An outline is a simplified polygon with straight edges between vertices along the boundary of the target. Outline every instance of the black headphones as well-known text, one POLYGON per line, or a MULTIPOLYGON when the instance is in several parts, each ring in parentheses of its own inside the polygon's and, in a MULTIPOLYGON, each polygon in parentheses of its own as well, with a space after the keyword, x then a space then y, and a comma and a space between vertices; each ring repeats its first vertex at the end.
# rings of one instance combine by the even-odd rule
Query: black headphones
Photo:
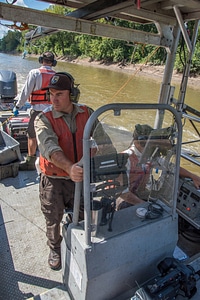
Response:
POLYGON ((79 99, 80 95, 80 91, 78 87, 79 85, 80 84, 75 84, 74 81, 74 79, 72 75, 66 72, 59 72, 55 73, 58 74, 59 76, 59 74, 67 76, 70 80, 71 81, 70 96, 70 100, 73 102, 77 103, 79 99))
POLYGON ((43 64, 44 59, 50 61, 51 62, 53 67, 55 67, 57 65, 57 61, 54 59, 55 60, 51 60, 45 57, 41 56, 38 58, 39 63, 42 64, 43 64))
MULTIPOLYGON (((70 91, 70 100, 75 103, 78 103, 80 95, 80 89, 78 88, 79 84, 75 84, 74 81, 74 79, 72 75, 66 72, 57 72, 56 75, 58 74, 59 75, 63 75, 67 76, 70 80, 71 84, 70 91)), ((50 101, 50 94, 48 90, 46 94, 48 101, 50 101)))

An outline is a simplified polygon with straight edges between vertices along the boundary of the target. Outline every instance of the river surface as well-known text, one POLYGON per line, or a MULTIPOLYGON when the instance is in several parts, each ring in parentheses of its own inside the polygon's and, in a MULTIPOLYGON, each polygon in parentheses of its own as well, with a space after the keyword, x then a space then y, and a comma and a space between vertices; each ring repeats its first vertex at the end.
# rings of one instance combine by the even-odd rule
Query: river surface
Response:
MULTIPOLYGON (((130 75, 132 74, 89 66, 81 65, 62 61, 57 63, 56 67, 54 69, 57 71, 64 71, 73 75, 76 83, 80 84, 79 89, 80 87, 81 94, 79 102, 86 104, 94 109, 106 104, 118 102, 125 103, 157 103, 160 90, 160 82, 150 78, 130 75)), ((0 69, 14 71, 17 76, 18 93, 19 93, 26 79, 26 77, 29 71, 34 68, 38 68, 40 65, 37 58, 28 57, 24 59, 20 56, 9 55, 0 53, 0 69)), ((185 103, 200 111, 200 89, 187 88, 186 98, 185 103)), ((183 132, 183 141, 186 141, 192 137, 198 139, 199 137, 194 131, 189 121, 186 121, 183 132)), ((153 118, 149 111, 141 118, 137 112, 134 117, 140 123, 148 123, 148 119, 153 118)), ((123 123, 118 125, 129 130, 133 130, 130 118, 128 114, 123 123)), ((194 168, 184 160, 182 163, 183 166, 189 166, 195 173, 199 173, 199 167, 194 168)), ((192 150, 200 152, 198 145, 199 143, 191 144, 192 150)), ((175 87, 175 99, 178 95, 179 91, 179 87, 178 83, 175 87)), ((199 128, 199 123, 197 125, 199 128)))

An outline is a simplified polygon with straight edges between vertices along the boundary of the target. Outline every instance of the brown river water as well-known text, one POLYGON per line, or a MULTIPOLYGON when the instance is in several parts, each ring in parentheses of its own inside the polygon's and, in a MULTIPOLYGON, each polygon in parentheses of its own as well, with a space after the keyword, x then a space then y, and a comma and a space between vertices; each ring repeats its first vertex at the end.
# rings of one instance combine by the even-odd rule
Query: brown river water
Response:
MULTIPOLYGON (((79 84, 81 94, 79 102, 86 104, 94 109, 98 108, 105 104, 118 102, 123 103, 158 103, 158 99, 160 90, 160 79, 156 81, 154 76, 150 77, 145 77, 139 76, 126 72, 115 71, 104 68, 99 68, 92 66, 70 63, 63 61, 59 61, 54 69, 57 71, 64 71, 70 73, 75 78, 75 82, 79 84)), ((27 75, 30 70, 40 66, 37 58, 28 57, 24 59, 20 56, 16 56, 0 53, 0 69, 14 71, 17 77, 18 94, 19 93, 25 81, 27 75)), ((126 112, 125 118, 121 121, 112 120, 112 116, 107 116, 110 122, 110 124, 129 131, 133 131, 132 121, 134 117, 134 123, 152 123, 149 125, 153 125, 154 114, 150 111, 146 111, 141 114, 136 111, 134 114, 126 112)), ((200 111, 200 89, 188 87, 185 100, 185 103, 194 108, 200 111)), ((187 141, 193 139, 200 139, 194 131, 192 126, 188 120, 187 120, 183 128, 183 141, 187 141)), ((181 160, 181 165, 188 168, 198 174, 199 174, 199 167, 193 165, 185 160, 181 160)), ((190 149, 196 152, 199 152, 199 143, 190 144, 190 149)), ((179 84, 175 83, 175 98, 178 97, 179 89, 179 84)), ((198 122, 197 126, 200 131, 200 126, 198 122)))

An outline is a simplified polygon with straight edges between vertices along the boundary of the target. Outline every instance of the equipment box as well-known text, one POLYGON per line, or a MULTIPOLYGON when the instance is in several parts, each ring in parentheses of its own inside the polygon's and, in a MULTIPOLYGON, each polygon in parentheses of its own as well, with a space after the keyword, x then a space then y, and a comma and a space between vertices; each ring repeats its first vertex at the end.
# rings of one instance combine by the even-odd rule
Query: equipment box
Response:
POLYGON ((17 161, 22 160, 19 144, 15 139, 10 136, 5 132, 4 131, 0 131, 0 165, 4 165, 17 161))
POLYGON ((21 152, 27 152, 28 150, 28 149, 27 130, 29 121, 30 118, 25 116, 26 117, 21 116, 23 117, 14 117, 7 122, 6 128, 6 132, 12 137, 19 142, 19 145, 21 152))
POLYGON ((12 177, 16 177, 18 174, 20 161, 12 163, 6 165, 0 166, 0 180, 1 180, 5 178, 12 177))

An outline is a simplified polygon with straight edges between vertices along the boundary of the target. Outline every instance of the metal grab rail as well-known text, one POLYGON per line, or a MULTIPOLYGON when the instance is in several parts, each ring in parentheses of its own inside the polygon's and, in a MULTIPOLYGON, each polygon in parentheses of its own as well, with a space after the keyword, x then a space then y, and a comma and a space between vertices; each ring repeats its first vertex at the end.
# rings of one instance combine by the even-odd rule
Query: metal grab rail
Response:
POLYGON ((182 150, 181 155, 181 157, 187 160, 188 161, 192 162, 193 163, 198 166, 200 166, 200 161, 196 160, 194 156, 193 157, 190 155, 186 153, 185 154, 182 150))
MULTIPOLYGON (((181 113, 176 111, 174 108, 169 105, 165 104, 144 104, 116 103, 108 104, 101 107, 94 112, 92 114, 88 120, 85 127, 84 131, 83 140, 83 166, 84 180, 83 184, 84 196, 84 214, 85 242, 87 246, 91 246, 91 228, 90 223, 91 225, 90 204, 90 175, 89 177, 90 171, 90 138, 92 127, 94 123, 102 113, 106 112, 113 109, 114 115, 119 116, 121 111, 126 109, 131 110, 153 109, 161 111, 167 110, 172 113, 176 122, 178 131, 177 142, 176 163, 175 167, 177 173, 175 177, 174 191, 174 195, 177 195, 178 188, 178 184, 181 150, 182 128, 181 117, 181 113)), ((176 198, 173 204, 172 211, 172 215, 175 216, 176 212, 176 198)))

